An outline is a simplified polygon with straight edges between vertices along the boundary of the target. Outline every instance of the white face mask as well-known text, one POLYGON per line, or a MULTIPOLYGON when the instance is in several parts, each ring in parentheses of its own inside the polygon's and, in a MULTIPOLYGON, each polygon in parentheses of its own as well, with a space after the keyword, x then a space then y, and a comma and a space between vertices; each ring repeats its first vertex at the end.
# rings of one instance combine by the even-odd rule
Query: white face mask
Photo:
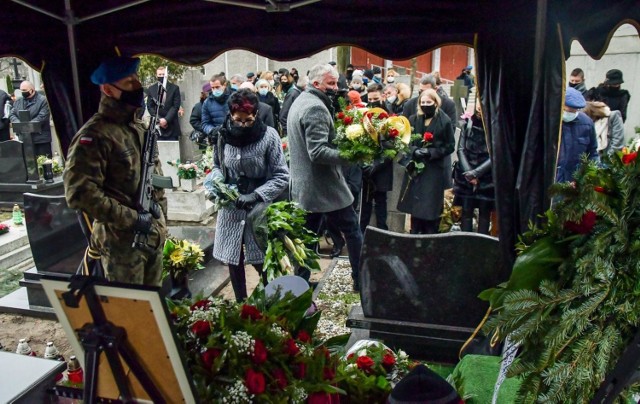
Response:
POLYGON ((360 89, 361 87, 361 85, 359 84, 352 84, 352 88, 356 90, 360 89))
POLYGON ((268 81, 271 86, 273 87, 275 83, 275 81, 274 80, 270 80, 268 81))
POLYGON ((392 76, 391 76, 387 78, 387 82, 389 83, 393 83, 395 80, 396 79, 392 76))
POLYGON ((397 98, 396 96, 388 96, 386 100, 390 103, 394 103, 397 98))
POLYGON ((578 115, 578 112, 563 111, 563 113, 562 120, 565 122, 570 122, 576 119, 578 115))

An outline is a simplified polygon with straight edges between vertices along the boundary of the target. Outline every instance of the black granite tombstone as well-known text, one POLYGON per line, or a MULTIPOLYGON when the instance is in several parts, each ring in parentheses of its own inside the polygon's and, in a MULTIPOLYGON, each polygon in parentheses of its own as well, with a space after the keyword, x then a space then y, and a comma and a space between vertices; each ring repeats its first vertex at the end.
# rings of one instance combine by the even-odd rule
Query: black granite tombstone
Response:
POLYGON ((361 306, 352 310, 347 325, 351 327, 369 329, 370 337, 382 339, 389 345, 403 349, 412 354, 425 359, 449 362, 456 362, 458 350, 484 316, 488 305, 476 297, 480 292, 507 279, 507 275, 500 269, 498 243, 496 238, 474 233, 458 232, 433 235, 415 235, 395 233, 368 226, 365 236, 360 269, 361 293, 361 306))
POLYGON ((39 182, 39 177, 35 153, 34 144, 32 138, 32 133, 40 133, 42 122, 31 122, 29 111, 21 110, 18 114, 20 121, 12 124, 13 129, 16 134, 23 143, 23 155, 27 170, 28 177, 26 182, 39 182))
POLYGON ((40 277, 44 275, 51 275, 67 280, 76 270, 83 257, 87 242, 78 222, 76 211, 68 207, 64 196, 53 196, 24 193, 24 201, 26 228, 34 262, 35 268, 26 271, 20 285, 26 287, 30 306, 51 306, 40 284, 40 277))
POLYGON ((26 192, 49 195, 63 193, 63 183, 61 177, 54 178, 52 183, 46 183, 40 180, 35 158, 32 151, 30 159, 26 157, 30 154, 25 151, 26 143, 14 140, 0 142, 0 207, 10 208, 15 204, 23 205, 23 194, 26 192))
POLYGON ((24 184, 27 180, 27 170, 23 155, 23 146, 22 142, 10 140, 8 141, 0 142, 0 178, 2 178, 1 182, 9 184, 24 184))

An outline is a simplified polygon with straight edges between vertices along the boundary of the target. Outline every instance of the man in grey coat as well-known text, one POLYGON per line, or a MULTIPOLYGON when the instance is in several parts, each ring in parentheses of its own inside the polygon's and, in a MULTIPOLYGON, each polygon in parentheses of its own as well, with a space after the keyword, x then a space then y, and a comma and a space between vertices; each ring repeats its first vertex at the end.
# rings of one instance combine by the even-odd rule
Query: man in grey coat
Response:
MULTIPOLYGON (((327 220, 332 221, 345 236, 354 283, 354 290, 359 291, 359 264, 362 245, 362 235, 358 223, 358 218, 352 205, 354 198, 349 189, 342 173, 341 165, 349 163, 340 157, 337 149, 332 142, 336 135, 334 126, 332 101, 331 97, 335 96, 337 89, 338 71, 329 64, 314 66, 308 74, 309 82, 306 91, 299 95, 292 105, 287 120, 289 147, 290 152, 291 198, 310 213, 307 217, 307 227, 314 232, 318 232, 323 214, 327 216, 327 220)), ((305 269, 298 274, 308 280, 310 273, 305 269)))

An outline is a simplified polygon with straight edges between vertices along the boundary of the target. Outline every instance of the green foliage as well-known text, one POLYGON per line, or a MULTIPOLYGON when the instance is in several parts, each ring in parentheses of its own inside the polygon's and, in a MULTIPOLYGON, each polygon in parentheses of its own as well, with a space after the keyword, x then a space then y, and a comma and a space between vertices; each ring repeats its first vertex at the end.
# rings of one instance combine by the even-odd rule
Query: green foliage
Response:
MULTIPOLYGON (((613 368, 638 328, 640 307, 640 166, 636 160, 637 153, 624 150, 609 157, 605 157, 602 166, 584 159, 572 183, 555 184, 550 191, 556 196, 553 209, 546 214, 546 221, 540 229, 534 227, 520 238, 520 253, 509 282, 483 293, 482 297, 491 301, 498 314, 489 320, 484 328, 485 332, 498 331, 503 340, 508 334, 512 341, 522 344, 520 354, 508 371, 508 376, 523 378, 517 402, 581 403, 590 401, 602 381, 613 368)), ((623 396, 637 389, 637 384, 626 391, 623 396)))
POLYGON ((148 86, 152 84, 156 81, 156 71, 159 66, 167 66, 169 73, 169 81, 174 83, 182 79, 185 73, 189 68, 189 66, 175 63, 155 55, 143 55, 139 57, 141 60, 138 72, 140 80, 144 86, 148 86))
POLYGON ((9 74, 5 78, 7 88, 7 92, 9 95, 13 95, 14 91, 13 82, 9 74))

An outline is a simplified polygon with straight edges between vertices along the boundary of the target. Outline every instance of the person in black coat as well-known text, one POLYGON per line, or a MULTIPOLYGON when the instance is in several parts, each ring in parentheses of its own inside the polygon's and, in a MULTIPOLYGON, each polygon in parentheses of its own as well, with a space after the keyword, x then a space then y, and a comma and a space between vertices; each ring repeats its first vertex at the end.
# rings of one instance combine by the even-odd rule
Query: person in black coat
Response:
POLYGON ((19 111, 26 110, 29 112, 30 122, 41 122, 40 132, 35 132, 30 134, 34 145, 34 152, 35 156, 45 155, 49 157, 52 157, 50 118, 50 111, 47 100, 45 96, 36 92, 34 85, 28 81, 23 81, 20 85, 20 90, 23 96, 14 102, 9 118, 12 123, 16 123, 20 122, 19 115, 19 111))
POLYGON ((476 102, 476 113, 468 119, 461 133, 457 149, 458 160, 454 168, 454 205, 462 207, 462 222, 461 227, 462 231, 472 231, 473 225, 474 209, 479 208, 478 233, 489 234, 491 212, 494 208, 495 195, 492 174, 492 167, 482 120, 480 103, 476 102))
MULTIPOLYGON (((167 81, 167 85, 164 105, 159 110, 159 119, 160 133, 159 140, 178 140, 181 134, 180 126, 178 118, 178 114, 181 104, 180 90, 178 86, 167 81)), ((152 117, 156 115, 158 87, 164 80, 166 70, 164 66, 157 68, 157 78, 158 82, 150 86, 147 91, 147 110, 152 117)))
POLYGON ((11 111, 11 99, 9 95, 4 91, 0 89, 0 141, 5 141, 10 140, 10 123, 9 118, 11 111))
POLYGON ((603 102, 613 111, 620 111, 623 121, 626 122, 628 104, 630 99, 630 93, 626 90, 621 88, 621 84, 624 83, 623 74, 619 69, 611 69, 606 74, 606 80, 597 87, 592 88, 586 93, 585 97, 587 101, 599 101, 603 102))
POLYGON ((206 148, 206 135, 202 128, 202 106, 208 95, 211 90, 211 86, 209 82, 208 82, 203 85, 200 97, 200 101, 196 103, 192 109, 189 121, 191 126, 192 126, 193 130, 190 136, 190 140, 197 143, 201 150, 206 148))
MULTIPOLYGON (((275 129, 279 130, 279 126, 274 126, 279 124, 280 104, 278 99, 271 90, 272 90, 271 86, 267 80, 262 79, 257 82, 255 87, 260 102, 267 104, 271 107, 272 111, 273 126, 275 129)), ((284 78, 282 76, 281 80, 284 78)))
POLYGON ((450 172, 450 167, 446 163, 447 157, 454 151, 455 143, 453 126, 448 116, 440 110, 441 99, 433 88, 422 91, 419 99, 420 111, 409 118, 414 133, 418 133, 424 136, 433 137, 427 144, 422 140, 412 140, 409 146, 410 150, 401 163, 410 170, 412 161, 424 163, 425 167, 422 172, 418 173, 409 170, 405 173, 400 191, 400 197, 397 208, 399 211, 411 214, 411 234, 432 234, 437 233, 444 200, 444 192, 448 185, 445 180, 445 173, 450 172))

